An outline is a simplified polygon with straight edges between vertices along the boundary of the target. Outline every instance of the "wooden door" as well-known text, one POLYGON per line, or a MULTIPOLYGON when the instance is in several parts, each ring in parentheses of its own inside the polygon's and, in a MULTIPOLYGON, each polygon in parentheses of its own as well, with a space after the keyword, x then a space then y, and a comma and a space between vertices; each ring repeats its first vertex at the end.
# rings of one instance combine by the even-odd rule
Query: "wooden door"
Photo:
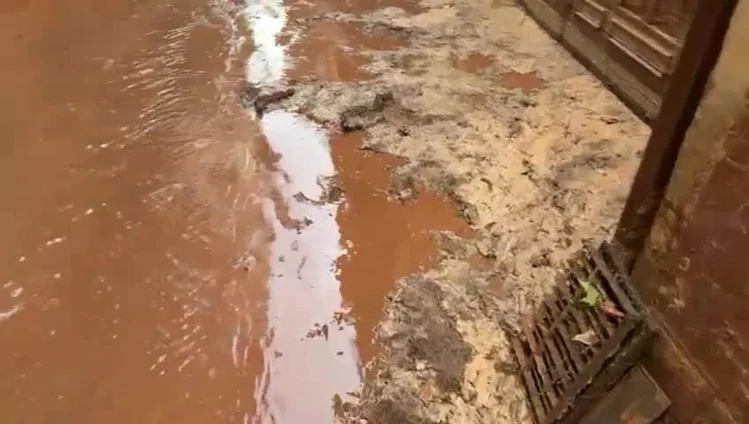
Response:
POLYGON ((530 14, 559 39, 594 71, 641 116, 647 120, 652 120, 658 113, 662 96, 678 60, 679 53, 694 13, 698 0, 522 0, 530 14))

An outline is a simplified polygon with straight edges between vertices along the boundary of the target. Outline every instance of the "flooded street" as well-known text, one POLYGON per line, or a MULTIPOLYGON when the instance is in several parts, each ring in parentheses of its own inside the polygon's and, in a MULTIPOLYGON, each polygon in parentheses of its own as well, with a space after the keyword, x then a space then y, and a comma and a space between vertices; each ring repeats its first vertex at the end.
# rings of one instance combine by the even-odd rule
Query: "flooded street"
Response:
POLYGON ((242 108, 239 95, 248 86, 273 85, 289 78, 313 77, 328 81, 355 81, 368 78, 356 48, 391 50, 400 44, 394 37, 375 41, 355 25, 290 26, 289 19, 323 11, 361 10, 360 5, 249 0, 246 4, 203 0, 103 3, 80 0, 63 4, 47 0, 15 0, 0 6, 0 101, 2 105, 0 161, 0 344, 0 395, 4 423, 331 423, 335 400, 360 390, 364 365, 377 351, 371 340, 388 292, 398 278, 424 269, 437 260, 438 248, 429 230, 467 231, 454 206, 442 196, 425 193, 407 204, 389 200, 390 170, 404 162, 399 157, 362 151, 360 134, 337 134, 293 112, 279 110, 257 117, 242 108))
POLYGON ((608 237, 618 218, 649 129, 512 2, 491 0, 214 0, 95 1, 9 0, 0 5, 0 259, 0 413, 3 423, 326 424, 529 423, 531 418, 520 382, 508 370, 514 364, 505 331, 514 329, 555 280, 556 269, 589 240, 594 244, 608 237))

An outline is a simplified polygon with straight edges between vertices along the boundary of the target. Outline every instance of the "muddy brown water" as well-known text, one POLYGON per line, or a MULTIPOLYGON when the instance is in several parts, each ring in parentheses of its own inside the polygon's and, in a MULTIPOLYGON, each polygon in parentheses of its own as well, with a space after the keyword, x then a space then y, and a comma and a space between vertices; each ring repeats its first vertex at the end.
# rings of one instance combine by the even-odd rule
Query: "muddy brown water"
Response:
MULTIPOLYGON (((402 160, 359 150, 359 135, 331 135, 305 118, 279 110, 256 122, 241 109, 235 92, 246 82, 269 83, 296 73, 333 81, 365 78, 362 56, 351 60, 339 46, 391 49, 398 41, 375 42, 358 27, 298 27, 297 47, 283 48, 277 40, 293 24, 282 2, 250 2, 239 12, 226 4, 197 1, 117 2, 18 0, 0 6, 0 102, 2 106, 0 164, 0 346, 0 400, 4 423, 76 422, 83 423, 332 422, 332 396, 358 390, 362 363, 377 351, 370 341, 386 295, 397 278, 431 265, 439 251, 427 232, 435 229, 464 230, 450 202, 427 192, 405 206, 388 200, 389 170, 402 160), (323 183, 330 177, 344 190, 341 199, 326 192, 323 183)), ((324 2, 315 7, 344 10, 341 4, 324 2)))
POLYGON ((371 78, 370 74, 364 69, 368 61, 366 56, 361 53, 360 49, 379 50, 393 50, 403 45, 398 37, 383 30, 369 32, 364 30, 363 26, 350 23, 332 22, 318 20, 309 24, 305 32, 305 37, 291 46, 290 53, 296 60, 294 68, 290 69, 287 76, 294 79, 313 76, 319 80, 328 81, 359 81, 371 78))

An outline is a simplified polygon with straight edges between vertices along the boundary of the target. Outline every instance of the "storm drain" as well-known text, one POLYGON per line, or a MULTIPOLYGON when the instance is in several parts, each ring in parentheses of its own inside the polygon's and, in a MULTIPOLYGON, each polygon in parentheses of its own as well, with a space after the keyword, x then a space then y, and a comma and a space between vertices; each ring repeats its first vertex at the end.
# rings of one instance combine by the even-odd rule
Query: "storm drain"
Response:
POLYGON ((610 243, 604 243, 598 249, 587 246, 568 264, 568 268, 562 272, 553 293, 547 297, 537 312, 524 327, 523 332, 513 339, 513 348, 532 411, 538 424, 568 424, 577 423, 586 410, 610 388, 638 359, 653 334, 648 324, 644 305, 627 281, 632 265, 631 261, 610 243))

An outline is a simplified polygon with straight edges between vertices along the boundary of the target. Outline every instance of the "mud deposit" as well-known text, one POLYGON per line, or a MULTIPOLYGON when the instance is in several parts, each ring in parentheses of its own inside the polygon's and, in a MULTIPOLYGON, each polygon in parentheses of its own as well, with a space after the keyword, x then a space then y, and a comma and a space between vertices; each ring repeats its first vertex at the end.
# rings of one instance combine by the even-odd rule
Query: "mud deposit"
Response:
MULTIPOLYGON (((421 191, 418 198, 404 203, 390 195, 391 170, 407 164, 406 158, 362 149, 361 134, 338 134, 277 103, 295 98, 295 89, 266 91, 292 77, 334 82, 369 79, 367 54, 354 54, 360 47, 391 52, 402 45, 402 38, 383 29, 369 31, 364 24, 302 19, 317 14, 375 10, 382 2, 308 3, 301 1, 156 0, 148 2, 20 1, 0 5, 0 78, 5 84, 0 94, 5 119, 0 119, 0 193, 0 401, 3 423, 159 424, 230 423, 330 424, 334 419, 334 407, 351 401, 361 385, 363 364, 379 352, 371 341, 388 293, 398 278, 427 270, 440 260, 440 248, 431 231, 471 234, 453 202, 441 193, 421 191), (254 86, 242 96, 254 107, 242 109, 239 89, 254 86)), ((364 110, 350 112, 351 127, 366 125, 364 110)), ((384 95, 374 109, 393 101, 384 95)))
POLYGON ((583 238, 606 238, 622 206, 648 129, 516 7, 501 0, 158 0, 147 2, 14 0, 0 7, 1 102, 6 119, 0 120, 0 192, 0 400, 3 422, 100 424, 312 423, 526 423, 529 419, 522 391, 514 377, 505 336, 553 281, 553 266, 579 247, 583 238))
POLYGON ((422 0, 416 8, 379 7, 360 12, 340 9, 296 16, 296 25, 335 28, 352 26, 400 40, 384 49, 356 48, 357 61, 367 58, 355 80, 299 75, 296 81, 264 88, 266 97, 291 88, 294 94, 262 104, 261 114, 280 108, 304 115, 334 131, 364 131, 364 149, 398 156, 405 161, 394 169, 388 195, 403 203, 416 201, 426 190, 451 197, 476 233, 469 239, 446 232, 433 233, 442 245, 440 261, 430 270, 401 279, 389 295, 376 336, 383 349, 369 367, 370 375, 357 401, 339 404, 338 419, 343 422, 398 423, 530 423, 522 391, 513 375, 506 335, 554 281, 554 267, 579 248, 582 240, 608 237, 621 209, 649 129, 516 6, 500 0, 422 0))

